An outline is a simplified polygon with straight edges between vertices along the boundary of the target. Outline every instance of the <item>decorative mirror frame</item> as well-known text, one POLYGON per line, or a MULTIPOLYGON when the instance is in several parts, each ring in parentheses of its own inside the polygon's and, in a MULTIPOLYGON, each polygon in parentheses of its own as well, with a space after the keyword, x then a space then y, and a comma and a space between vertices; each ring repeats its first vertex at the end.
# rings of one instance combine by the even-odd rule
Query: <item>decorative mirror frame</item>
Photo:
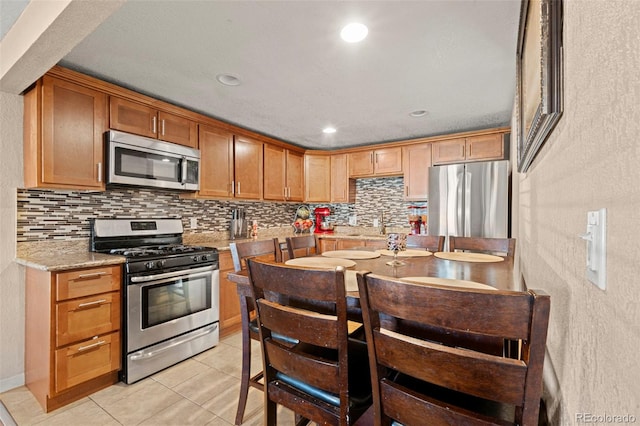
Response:
POLYGON ((517 75, 515 127, 514 132, 517 138, 518 171, 523 173, 528 170, 536 155, 558 122, 563 112, 563 68, 562 29, 563 25, 562 0, 522 0, 517 49, 517 75))

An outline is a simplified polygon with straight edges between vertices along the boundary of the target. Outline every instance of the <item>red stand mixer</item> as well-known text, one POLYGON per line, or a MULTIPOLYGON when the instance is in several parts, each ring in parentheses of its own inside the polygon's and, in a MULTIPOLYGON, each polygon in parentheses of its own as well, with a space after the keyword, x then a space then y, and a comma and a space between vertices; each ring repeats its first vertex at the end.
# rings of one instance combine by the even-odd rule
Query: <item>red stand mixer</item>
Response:
POLYGON ((315 221, 315 228, 314 233, 321 234, 329 234, 333 233, 333 225, 328 223, 326 219, 330 214, 330 209, 327 207, 318 207, 314 209, 315 221))

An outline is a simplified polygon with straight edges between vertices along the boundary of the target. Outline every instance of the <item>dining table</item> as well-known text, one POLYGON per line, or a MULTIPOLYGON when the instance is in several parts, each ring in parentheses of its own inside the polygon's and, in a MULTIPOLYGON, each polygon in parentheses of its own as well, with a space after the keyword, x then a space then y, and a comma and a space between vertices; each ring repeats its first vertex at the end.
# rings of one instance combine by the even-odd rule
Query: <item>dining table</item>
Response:
MULTIPOLYGON (((463 286, 468 282, 483 284, 499 290, 522 290, 514 280, 513 271, 513 261, 503 257, 486 255, 486 259, 495 258, 490 261, 477 260, 483 258, 470 253, 466 259, 464 254, 455 255, 450 252, 433 253, 425 251, 409 251, 401 252, 397 259, 403 263, 398 266, 389 265, 394 258, 384 250, 358 250, 342 250, 341 257, 333 257, 329 251, 315 256, 317 261, 324 259, 343 259, 350 262, 344 262, 346 273, 346 285, 348 305, 354 308, 359 307, 359 295, 355 278, 357 272, 369 272, 379 275, 403 280, 408 279, 414 283, 429 278, 447 279, 453 286, 458 282, 463 286)), ((243 270, 236 272, 229 272, 227 279, 236 284, 240 295, 250 296, 250 283, 247 271, 243 270)), ((286 264, 303 267, 305 263, 297 258, 283 262, 286 264)), ((333 267, 329 260, 323 265, 319 262, 309 263, 311 269, 318 267, 333 267), (321 266, 313 266, 317 263, 321 266)))

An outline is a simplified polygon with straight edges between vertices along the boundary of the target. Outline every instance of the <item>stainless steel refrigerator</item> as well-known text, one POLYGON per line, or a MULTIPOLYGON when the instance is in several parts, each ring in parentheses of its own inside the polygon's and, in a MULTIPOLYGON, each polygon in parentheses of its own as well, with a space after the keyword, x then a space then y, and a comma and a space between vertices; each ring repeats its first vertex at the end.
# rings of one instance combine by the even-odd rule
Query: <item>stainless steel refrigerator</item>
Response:
POLYGON ((508 238, 509 214, 509 160, 482 162, 429 167, 428 222, 428 234, 433 235, 508 238))

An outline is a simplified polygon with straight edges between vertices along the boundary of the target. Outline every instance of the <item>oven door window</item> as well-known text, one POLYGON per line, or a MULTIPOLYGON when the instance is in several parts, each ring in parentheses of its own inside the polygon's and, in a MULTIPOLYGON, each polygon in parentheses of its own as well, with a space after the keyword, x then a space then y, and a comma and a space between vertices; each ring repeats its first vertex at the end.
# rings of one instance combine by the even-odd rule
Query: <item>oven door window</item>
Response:
POLYGON ((167 155, 162 155, 119 147, 115 147, 115 175, 122 176, 150 179, 171 182, 180 182, 181 178, 181 158, 167 155))
POLYGON ((170 282, 142 287, 142 328, 144 329, 190 315, 197 312, 210 309, 212 305, 211 288, 211 276, 207 275, 202 277, 177 279, 170 282))

